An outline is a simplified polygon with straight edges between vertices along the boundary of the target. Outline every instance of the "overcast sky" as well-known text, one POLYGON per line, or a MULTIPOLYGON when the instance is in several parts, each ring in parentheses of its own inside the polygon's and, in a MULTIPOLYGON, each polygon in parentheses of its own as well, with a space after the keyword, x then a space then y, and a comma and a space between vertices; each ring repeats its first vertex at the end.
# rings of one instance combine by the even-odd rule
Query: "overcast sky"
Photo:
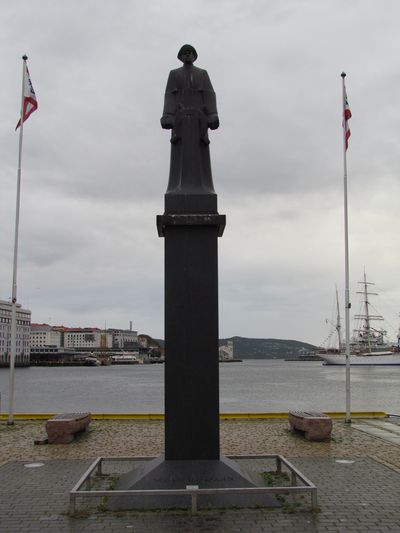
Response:
POLYGON ((25 124, 24 133, 18 285, 18 300, 32 311, 32 322, 72 326, 127 327, 132 319, 134 330, 163 338, 163 240, 157 236, 155 219, 162 211, 169 170, 169 133, 159 126, 168 71, 181 65, 175 56, 183 43, 194 44, 198 53, 197 66, 208 70, 217 98, 221 128, 210 133, 214 185, 218 194, 219 212, 227 215, 227 228, 219 243, 220 336, 274 337, 320 344, 330 331, 324 320, 333 317, 335 283, 338 287, 343 317, 344 285, 343 164, 341 116, 341 72, 345 70, 348 97, 353 116, 348 154, 350 253, 350 288, 353 311, 358 313, 356 291, 364 269, 380 294, 373 302, 388 320, 391 334, 398 328, 400 305, 399 263, 400 135, 399 2, 395 0, 219 1, 60 0, 0 1, 0 73, 3 87, 0 108, 1 191, 0 198, 0 299, 9 299, 11 292, 18 144, 18 133, 14 132, 19 112, 23 53, 29 56, 28 64, 40 107, 25 124))

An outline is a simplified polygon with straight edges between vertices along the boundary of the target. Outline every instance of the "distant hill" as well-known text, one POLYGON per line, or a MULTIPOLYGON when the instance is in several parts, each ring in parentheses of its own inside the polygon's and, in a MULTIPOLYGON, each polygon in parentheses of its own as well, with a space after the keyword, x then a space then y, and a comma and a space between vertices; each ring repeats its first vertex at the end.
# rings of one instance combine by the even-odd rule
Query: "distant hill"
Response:
POLYGON ((317 348, 310 344, 294 340, 268 339, 247 338, 235 336, 227 339, 220 339, 220 345, 226 344, 229 339, 233 341, 234 358, 249 359, 282 359, 295 356, 304 355, 310 352, 314 352, 317 348))
MULTIPOLYGON (((316 350, 316 346, 306 343, 294 340, 268 339, 247 338, 236 336, 231 338, 219 339, 219 345, 223 345, 232 339, 233 343, 233 349, 235 358, 248 359, 281 359, 303 355, 316 350)), ((164 341, 159 339, 154 339, 159 342, 160 346, 164 348, 164 341)))

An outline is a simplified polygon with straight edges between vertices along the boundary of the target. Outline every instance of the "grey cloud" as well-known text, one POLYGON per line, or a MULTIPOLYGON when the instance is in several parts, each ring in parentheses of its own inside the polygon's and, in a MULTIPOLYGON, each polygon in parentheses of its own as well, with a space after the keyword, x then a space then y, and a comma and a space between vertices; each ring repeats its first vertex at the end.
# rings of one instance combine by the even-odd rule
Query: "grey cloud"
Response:
POLYGON ((183 42, 193 42, 199 53, 198 66, 208 69, 217 95, 222 128, 210 134, 213 172, 221 212, 227 213, 227 229, 220 243, 220 273, 221 337, 229 334, 293 338, 318 343, 324 335, 326 311, 331 305, 335 281, 343 291, 343 166, 341 116, 341 70, 347 70, 347 90, 352 111, 350 148, 348 152, 352 294, 365 264, 386 292, 394 295, 382 311, 391 314, 399 295, 398 283, 397 216, 399 143, 398 74, 392 57, 399 44, 397 24, 400 8, 395 0, 387 0, 384 11, 375 1, 323 3, 315 0, 274 3, 228 1, 214 2, 108 2, 101 0, 60 2, 24 0, 3 6, 4 31, 1 37, 0 66, 3 82, 0 136, 2 157, 0 207, 0 298, 10 297, 18 133, 13 132, 17 119, 20 94, 21 55, 27 52, 32 79, 39 101, 39 109, 25 124, 19 274, 19 298, 33 309, 33 320, 78 325, 124 325, 131 319, 141 331, 163 336, 163 241, 156 235, 155 215, 162 212, 169 168, 169 136, 159 125, 168 70, 177 67, 176 51, 183 42))

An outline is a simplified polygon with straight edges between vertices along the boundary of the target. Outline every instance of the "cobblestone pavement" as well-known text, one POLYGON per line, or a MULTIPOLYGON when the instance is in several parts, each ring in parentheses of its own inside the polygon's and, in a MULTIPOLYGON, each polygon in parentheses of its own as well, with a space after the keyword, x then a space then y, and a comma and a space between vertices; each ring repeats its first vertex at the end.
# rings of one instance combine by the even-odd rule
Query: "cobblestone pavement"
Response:
POLYGON ((263 420, 234 420, 221 422, 221 449, 224 454, 257 454, 280 453, 293 462, 318 488, 319 512, 311 512, 306 501, 297 507, 290 501, 278 509, 240 509, 201 511, 195 516, 186 511, 139 512, 135 511, 113 512, 102 512, 101 507, 89 508, 86 504, 79 505, 75 517, 68 516, 69 491, 96 456, 158 455, 163 451, 163 423, 158 421, 110 421, 92 422, 90 431, 69 445, 34 445, 32 440, 43 434, 44 422, 16 422, 15 426, 0 424, 0 533, 33 532, 86 532, 91 531, 148 533, 171 532, 272 532, 343 532, 400 532, 400 511, 398 507, 400 492, 400 446, 369 435, 339 421, 334 422, 333 438, 330 442, 314 443, 287 432, 287 421, 263 420), (23 465, 33 462, 44 462, 43 467, 29 468, 23 465))

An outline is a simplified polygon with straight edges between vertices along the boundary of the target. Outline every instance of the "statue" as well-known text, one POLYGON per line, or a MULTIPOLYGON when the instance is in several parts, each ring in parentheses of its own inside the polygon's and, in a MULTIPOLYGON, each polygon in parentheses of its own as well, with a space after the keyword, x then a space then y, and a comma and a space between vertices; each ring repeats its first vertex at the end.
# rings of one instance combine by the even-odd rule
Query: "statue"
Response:
POLYGON ((180 50, 177 57, 183 62, 183 66, 170 72, 165 93, 165 100, 163 114, 161 121, 162 128, 172 130, 171 137, 171 156, 169 181, 166 195, 215 195, 212 178, 209 148, 208 128, 213 130, 218 128, 219 124, 216 103, 216 97, 210 80, 206 70, 195 67, 193 63, 197 58, 197 53, 193 46, 185 44, 180 50))

